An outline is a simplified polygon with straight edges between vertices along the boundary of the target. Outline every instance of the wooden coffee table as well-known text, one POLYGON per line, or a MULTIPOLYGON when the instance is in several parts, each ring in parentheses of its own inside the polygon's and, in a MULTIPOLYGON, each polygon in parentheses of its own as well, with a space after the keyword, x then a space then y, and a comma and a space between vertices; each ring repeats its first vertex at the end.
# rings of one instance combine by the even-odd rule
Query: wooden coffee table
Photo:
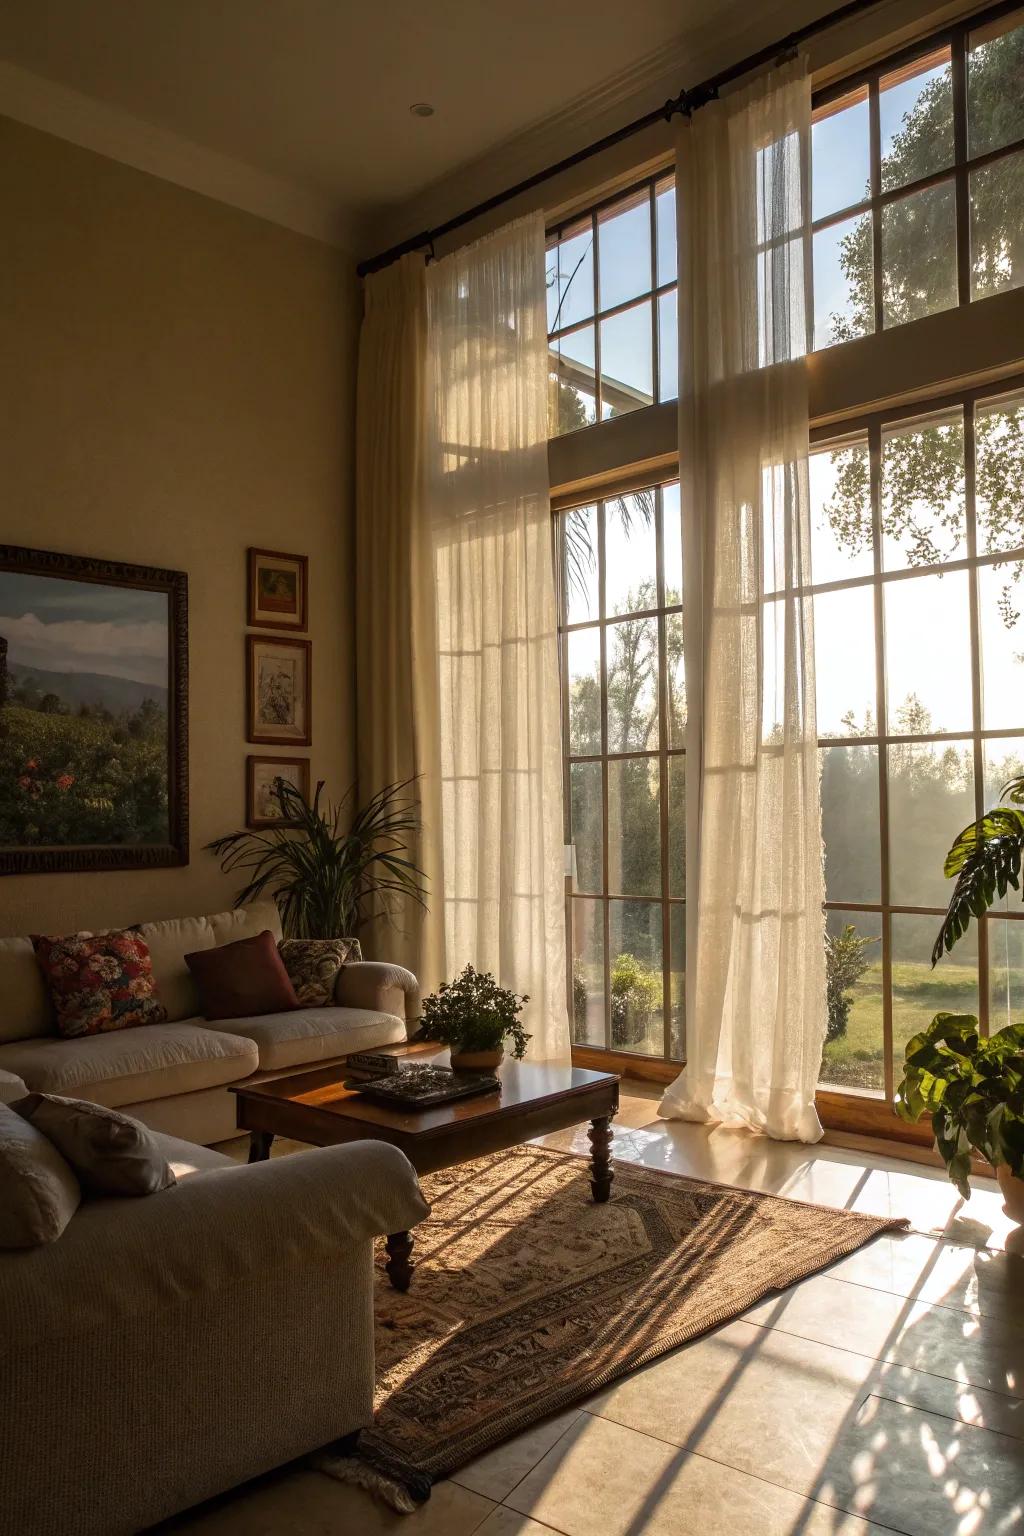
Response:
MULTIPOLYGON (((250 1133, 250 1163, 268 1158, 276 1134, 321 1147, 365 1138, 385 1141, 401 1149, 420 1175, 515 1146, 538 1136, 590 1120, 591 1190, 596 1203, 608 1201, 613 1177, 610 1161, 611 1121, 618 1109, 619 1076, 561 1065, 507 1060, 498 1069, 501 1091, 418 1111, 392 1109, 343 1087, 344 1066, 305 1070, 257 1083, 236 1085, 238 1127, 250 1133)), ((387 1236, 387 1272, 394 1288, 407 1291, 413 1270, 411 1234, 402 1232, 387 1236)), ((447 1065, 448 1051, 412 1046, 389 1052, 427 1062, 447 1065)))

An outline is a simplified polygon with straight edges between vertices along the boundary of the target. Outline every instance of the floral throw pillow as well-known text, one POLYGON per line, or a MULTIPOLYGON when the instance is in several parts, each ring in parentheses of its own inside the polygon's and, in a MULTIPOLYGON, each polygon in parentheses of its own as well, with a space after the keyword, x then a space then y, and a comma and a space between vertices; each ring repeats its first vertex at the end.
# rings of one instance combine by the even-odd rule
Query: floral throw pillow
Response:
POLYGON ((47 986, 58 1032, 64 1037, 80 1037, 142 1025, 164 1022, 168 1015, 158 996, 148 946, 136 931, 126 930, 96 935, 81 933, 65 937, 33 936, 37 961, 47 986))
POLYGON ((335 983, 343 965, 361 960, 361 952, 358 940, 350 938, 323 940, 285 939, 279 942, 279 951, 301 1007, 307 1008, 327 1006, 333 1003, 335 983))

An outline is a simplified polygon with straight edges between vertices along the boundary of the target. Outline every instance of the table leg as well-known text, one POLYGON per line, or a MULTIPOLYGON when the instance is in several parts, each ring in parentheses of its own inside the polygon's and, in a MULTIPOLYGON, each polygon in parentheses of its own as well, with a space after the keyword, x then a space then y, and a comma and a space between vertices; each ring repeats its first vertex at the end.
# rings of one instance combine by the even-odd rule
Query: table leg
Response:
POLYGON ((408 1291, 414 1268, 411 1257, 414 1241, 412 1236, 407 1230, 387 1235, 386 1248, 388 1259, 385 1267, 392 1287, 401 1292, 408 1291))
POLYGON ((610 1165, 610 1150, 612 1143, 611 1116, 606 1116, 593 1119, 587 1134, 591 1144, 591 1185, 594 1201, 598 1203, 605 1203, 609 1198, 614 1175, 610 1165))
POLYGON ((273 1133, 255 1130, 250 1132, 250 1144, 248 1162, 250 1164, 269 1159, 271 1147, 274 1138, 273 1133))

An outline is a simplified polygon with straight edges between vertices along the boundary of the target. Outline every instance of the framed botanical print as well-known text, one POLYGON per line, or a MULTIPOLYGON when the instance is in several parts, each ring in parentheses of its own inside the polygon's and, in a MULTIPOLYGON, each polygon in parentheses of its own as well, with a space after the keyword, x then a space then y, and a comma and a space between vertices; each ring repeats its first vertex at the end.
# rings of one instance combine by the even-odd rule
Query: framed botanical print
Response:
POLYGON ((249 828, 260 829, 288 823, 282 812, 280 802, 274 791, 275 781, 280 778, 299 792, 307 802, 310 796, 310 765, 308 759, 294 757, 249 755, 247 759, 246 823, 249 828))
POLYGON ((304 639, 277 638, 249 635, 246 639, 247 667, 247 740, 259 744, 311 746, 311 641, 304 639))
POLYGON ((0 546, 0 874, 146 868, 188 864, 188 576, 181 572, 10 546, 0 546))
POLYGON ((248 625, 255 628, 287 629, 304 632, 308 627, 308 557, 250 548, 248 552, 248 625))

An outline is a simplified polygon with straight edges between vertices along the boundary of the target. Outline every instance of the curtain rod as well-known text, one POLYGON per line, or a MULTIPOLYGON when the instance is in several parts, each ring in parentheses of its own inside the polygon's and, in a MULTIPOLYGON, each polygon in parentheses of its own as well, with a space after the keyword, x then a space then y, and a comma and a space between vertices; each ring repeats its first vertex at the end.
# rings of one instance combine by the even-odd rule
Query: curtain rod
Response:
POLYGON ((883 4, 886 0, 848 0, 844 4, 739 61, 669 100, 635 120, 430 229, 425 230, 358 264, 358 276, 365 277, 390 265, 404 255, 425 248, 431 251, 436 240, 454 232, 494 209, 662 121, 669 121, 675 114, 688 115, 718 96, 719 89, 851 17, 883 4))

